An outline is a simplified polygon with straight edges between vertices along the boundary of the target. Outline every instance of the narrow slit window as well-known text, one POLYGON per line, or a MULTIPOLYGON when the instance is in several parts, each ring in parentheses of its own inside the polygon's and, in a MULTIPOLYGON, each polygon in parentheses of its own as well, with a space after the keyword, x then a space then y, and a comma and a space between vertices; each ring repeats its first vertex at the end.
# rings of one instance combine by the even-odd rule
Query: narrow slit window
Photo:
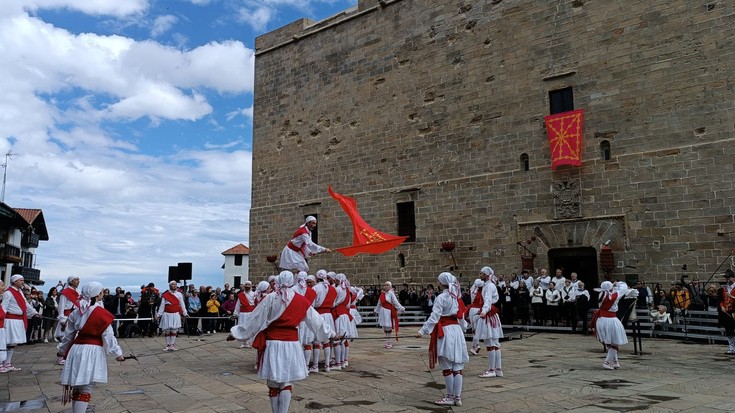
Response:
POLYGON ((530 167, 528 154, 524 153, 520 155, 520 166, 521 170, 525 171, 529 171, 530 167))
POLYGON ((600 143, 600 147, 601 159, 606 161, 611 159, 611 146, 609 141, 605 140, 604 140, 600 143))
POLYGON ((408 236, 407 242, 414 242, 416 238, 415 209, 413 200, 408 202, 403 202, 397 203, 398 228, 397 230, 399 236, 408 236))

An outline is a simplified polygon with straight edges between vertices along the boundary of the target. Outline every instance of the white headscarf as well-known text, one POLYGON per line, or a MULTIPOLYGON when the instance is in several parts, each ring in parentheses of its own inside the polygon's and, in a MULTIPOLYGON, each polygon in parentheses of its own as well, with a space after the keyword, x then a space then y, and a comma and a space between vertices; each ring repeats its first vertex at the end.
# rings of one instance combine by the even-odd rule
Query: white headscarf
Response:
POLYGON ((20 280, 24 280, 24 278, 22 275, 16 274, 14 275, 12 275, 10 279, 10 283, 11 285, 17 281, 20 280))
POLYGON ((265 281, 260 281, 256 287, 255 294, 256 292, 256 298, 260 299, 264 296, 266 291, 270 286, 269 282, 265 281))
POLYGON ((86 284, 82 287, 81 294, 81 298, 83 298, 79 300, 80 312, 84 313, 89 307, 91 303, 91 299, 96 297, 102 292, 104 288, 102 284, 95 281, 93 281, 86 284))
POLYGON ((470 293, 473 300, 475 296, 477 294, 478 290, 484 286, 484 282, 480 279, 476 279, 473 284, 470 290, 470 293))
POLYGON ((313 275, 308 275, 306 278, 306 280, 310 280, 314 282, 315 283, 317 282, 316 277, 313 275))
POLYGON ((444 285, 446 285, 449 292, 452 296, 456 298, 461 299, 461 288, 458 283, 455 276, 448 272, 442 272, 438 277, 438 282, 444 285))
POLYGON ((305 220, 304 225, 305 227, 308 223, 312 222, 316 222, 318 220, 313 216, 307 216, 305 220))
POLYGON ((292 298, 294 293, 291 289, 294 284, 294 276, 292 272, 288 271, 283 271, 277 276, 276 289, 276 293, 284 303, 288 302, 292 298))
POLYGON ((608 281, 603 281, 605 282, 602 282, 599 288, 595 288, 594 291, 603 292, 608 292, 612 290, 613 286, 612 282, 608 281))
POLYGON ((79 277, 74 275, 67 277, 67 284, 69 284, 75 279, 79 279, 79 277))
POLYGON ((317 271, 315 278, 318 279, 322 280, 326 280, 327 276, 327 271, 322 269, 321 269, 317 271))
POLYGON ((306 287, 306 283, 307 273, 303 271, 299 271, 296 277, 296 283, 302 287, 302 289, 306 287))

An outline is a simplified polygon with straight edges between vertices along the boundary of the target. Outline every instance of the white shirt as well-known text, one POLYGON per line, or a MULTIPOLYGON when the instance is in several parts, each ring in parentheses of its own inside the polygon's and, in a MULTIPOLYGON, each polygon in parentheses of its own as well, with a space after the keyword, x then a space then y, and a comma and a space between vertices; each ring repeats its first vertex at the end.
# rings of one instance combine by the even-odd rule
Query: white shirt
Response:
MULTIPOLYGON (((22 297, 24 293, 13 286, 11 286, 2 294, 2 307, 4 311, 8 314, 21 315, 23 314, 21 308, 16 300, 14 295, 9 291, 11 288, 15 290, 20 292, 22 297)), ((33 307, 30 303, 26 302, 26 314, 29 319, 35 316, 39 314, 33 307)))
MULTIPOLYGON (((178 300, 180 306, 182 310, 182 314, 187 317, 188 315, 185 304, 183 299, 183 295, 178 291, 172 292, 169 289, 169 293, 173 294, 178 300)), ((158 317, 161 317, 164 312, 166 304, 169 303, 174 304, 167 299, 163 296, 165 295, 161 294, 161 303, 158 309, 157 314, 158 317)))

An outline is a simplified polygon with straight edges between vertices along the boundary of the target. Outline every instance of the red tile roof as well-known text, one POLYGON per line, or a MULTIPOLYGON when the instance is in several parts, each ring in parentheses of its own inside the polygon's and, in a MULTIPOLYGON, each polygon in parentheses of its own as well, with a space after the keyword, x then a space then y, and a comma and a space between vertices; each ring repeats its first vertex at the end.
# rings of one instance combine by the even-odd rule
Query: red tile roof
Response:
POLYGON ((237 244, 237 245, 223 252, 222 251, 222 255, 249 255, 250 251, 250 248, 242 244, 237 244))
POLYGON ((20 214, 25 220, 29 225, 32 225, 38 216, 41 214, 42 210, 38 209, 15 208, 13 209, 20 214))

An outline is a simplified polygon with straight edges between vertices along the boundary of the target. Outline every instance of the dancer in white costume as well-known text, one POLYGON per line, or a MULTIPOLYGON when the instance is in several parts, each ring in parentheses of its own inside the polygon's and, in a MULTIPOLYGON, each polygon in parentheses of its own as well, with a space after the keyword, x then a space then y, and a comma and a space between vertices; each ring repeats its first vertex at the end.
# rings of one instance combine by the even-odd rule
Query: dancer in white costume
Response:
POLYGON ((463 383, 463 375, 464 365, 469 359, 464 334, 466 327, 466 322, 464 318, 465 306, 461 299, 461 289, 455 277, 451 273, 445 272, 439 275, 438 280, 439 288, 443 290, 436 298, 429 318, 417 333, 418 338, 431 333, 431 340, 429 350, 429 367, 433 368, 437 360, 444 376, 446 391, 446 395, 434 403, 438 405, 447 405, 462 406, 461 398, 463 383))
POLYGON ((479 314, 483 306, 482 293, 482 288, 485 282, 480 279, 476 279, 470 290, 471 304, 468 313, 469 322, 473 330, 472 348, 468 351, 473 355, 478 355, 480 349, 479 338, 477 334, 477 323, 481 320, 479 314))
POLYGON ((114 354, 117 361, 124 361, 121 349, 114 335, 111 325, 115 317, 105 309, 102 302, 103 286, 97 282, 90 282, 81 289, 84 299, 80 300, 80 308, 69 315, 64 337, 58 347, 58 355, 67 358, 61 373, 61 384, 64 388, 63 404, 72 400, 72 413, 84 413, 90 401, 92 388, 95 383, 107 383, 107 363, 105 357, 106 353, 114 354))
POLYGON ((12 364, 12 359, 15 346, 26 343, 26 331, 28 324, 28 319, 32 317, 41 317, 26 300, 23 294, 24 278, 20 275, 13 275, 10 279, 11 286, 5 290, 2 296, 2 308, 5 314, 5 319, 4 326, 5 334, 6 354, 2 369, 7 372, 17 371, 22 370, 12 364))
MULTIPOLYGON (((335 299, 337 298, 337 292, 327 279, 329 274, 324 270, 319 270, 316 274, 316 278, 317 282, 314 288, 316 295, 313 305, 315 309, 322 317, 324 321, 333 332, 334 330, 334 320, 332 314, 335 299)), ((314 342, 312 363, 309 372, 318 372, 318 366, 321 350, 324 349, 325 363, 325 372, 330 372, 331 348, 331 343, 328 341, 320 341, 316 338, 314 342)))
POLYGON ((499 296, 496 285, 497 279, 494 274, 494 271, 489 267, 483 267, 480 273, 480 277, 484 282, 482 290, 483 305, 479 315, 476 332, 478 339, 483 340, 487 350, 488 367, 479 377, 484 378, 503 377, 502 365, 500 347, 500 338, 504 336, 499 316, 499 310, 496 305, 499 299, 499 296))
POLYGON ((303 320, 308 328, 312 330, 318 341, 328 341, 335 334, 304 297, 294 292, 291 288, 294 284, 294 275, 288 271, 284 271, 279 274, 277 281, 278 288, 274 294, 268 294, 249 316, 244 325, 234 326, 231 330, 231 335, 228 340, 234 339, 243 340, 254 339, 254 347, 258 349, 259 364, 258 377, 267 380, 272 413, 287 413, 291 401, 292 383, 306 378, 308 372, 303 361, 303 352, 298 340, 298 325, 303 320))
POLYGON ((309 268, 307 262, 311 256, 321 253, 331 253, 330 249, 320 246, 313 242, 311 237, 312 231, 317 225, 317 219, 312 216, 308 216, 303 224, 296 230, 291 239, 281 252, 279 264, 280 268, 287 270, 295 270, 308 272, 309 268))
MULTIPOLYGON (((312 343, 314 340, 314 334, 310 329, 306 327, 306 322, 302 321, 299 325, 298 329, 299 333, 299 341, 302 346, 304 354, 305 364, 308 369, 312 354, 312 343)), ((308 286, 307 279, 309 277, 315 278, 306 274, 306 272, 300 271, 296 277, 296 282, 292 288, 296 293, 305 297, 311 306, 316 298, 316 294, 309 284, 308 286)))
POLYGON ((188 318, 188 315, 182 293, 178 291, 178 285, 176 281, 171 281, 169 284, 169 290, 165 292, 161 295, 161 303, 158 310, 157 317, 159 321, 159 327, 166 338, 166 347, 162 350, 167 351, 177 351, 175 344, 179 329, 182 325, 181 318, 183 316, 188 318))
POLYGON ((394 329, 397 338, 399 331, 399 323, 398 314, 404 312, 405 308, 401 305, 394 291, 390 281, 386 281, 383 286, 383 291, 380 296, 378 303, 374 310, 378 317, 378 324, 382 328, 385 335, 385 339, 384 348, 389 349, 393 346, 391 334, 394 329))
POLYGON ((626 283, 619 283, 616 289, 610 281, 604 281, 595 291, 601 292, 599 308, 595 324, 595 329, 598 340, 606 346, 607 350, 606 358, 603 364, 603 368, 610 370, 620 368, 618 357, 618 351, 620 346, 628 343, 626 332, 621 322, 617 317, 618 303, 628 290, 626 283))

